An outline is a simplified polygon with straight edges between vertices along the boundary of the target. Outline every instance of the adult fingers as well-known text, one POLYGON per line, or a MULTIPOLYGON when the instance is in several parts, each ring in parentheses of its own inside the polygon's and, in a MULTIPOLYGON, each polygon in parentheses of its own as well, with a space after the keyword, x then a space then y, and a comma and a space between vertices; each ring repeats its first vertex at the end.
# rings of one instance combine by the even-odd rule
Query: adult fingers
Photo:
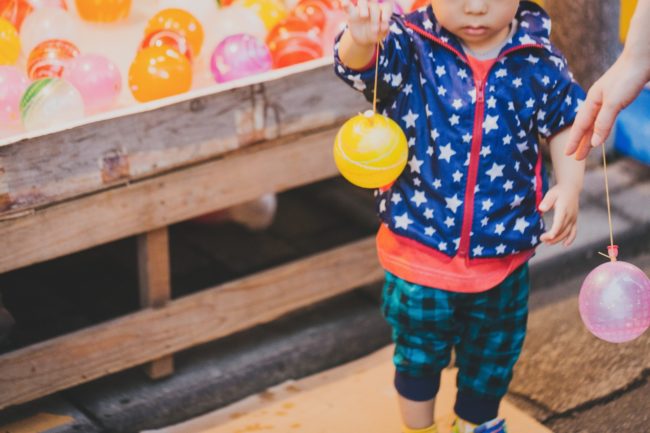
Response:
POLYGON ((566 155, 571 155, 577 150, 583 137, 592 129, 597 116, 602 104, 602 93, 597 82, 588 92, 586 99, 577 114, 571 129, 565 151, 566 155))

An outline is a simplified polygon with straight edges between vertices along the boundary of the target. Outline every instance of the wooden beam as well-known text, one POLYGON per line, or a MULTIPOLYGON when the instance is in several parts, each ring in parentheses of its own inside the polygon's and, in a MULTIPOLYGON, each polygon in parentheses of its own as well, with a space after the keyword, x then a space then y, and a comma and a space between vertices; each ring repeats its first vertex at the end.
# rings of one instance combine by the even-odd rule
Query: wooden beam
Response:
MULTIPOLYGON (((159 308, 165 306, 171 298, 171 278, 169 252, 168 227, 164 227, 139 235, 137 239, 140 304, 143 307, 159 308)), ((151 379, 158 379, 172 374, 174 367, 172 354, 153 361, 144 366, 145 372, 151 379)))
POLYGON ((352 115, 367 108, 368 104, 360 93, 352 91, 332 73, 332 65, 328 64, 274 80, 198 97, 151 110, 114 118, 14 143, 0 147, 0 217, 104 190, 116 184, 130 182, 157 175, 169 170, 207 160, 262 141, 275 139, 339 124, 352 115))
POLYGON ((258 145, 232 153, 220 159, 209 161, 162 175, 48 207, 16 219, 0 221, 0 273, 68 254, 107 242, 141 233, 257 198, 265 193, 281 191, 327 178, 337 174, 331 153, 332 141, 337 131, 333 128, 306 136, 298 135, 258 145))
POLYGON ((0 409, 32 400, 60 390, 225 336, 277 318, 286 313, 360 286, 380 280, 384 274, 377 261, 373 237, 372 237, 209 289, 169 302, 165 307, 145 310, 105 323, 0 356, 0 409))

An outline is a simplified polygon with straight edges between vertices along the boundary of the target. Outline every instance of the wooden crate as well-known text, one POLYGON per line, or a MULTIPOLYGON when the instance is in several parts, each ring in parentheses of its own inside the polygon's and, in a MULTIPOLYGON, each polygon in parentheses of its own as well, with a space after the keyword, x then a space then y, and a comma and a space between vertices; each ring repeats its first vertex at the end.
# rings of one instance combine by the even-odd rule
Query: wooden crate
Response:
POLYGON ((121 238, 137 235, 142 310, 124 317, 0 356, 0 409, 28 401, 127 368, 153 361, 148 367, 151 377, 160 377, 173 372, 170 354, 279 317, 290 311, 381 278, 372 239, 363 240, 179 299, 170 301, 167 225, 247 201, 269 192, 278 192, 337 175, 330 153, 334 135, 342 120, 369 107, 361 95, 351 91, 333 75, 331 60, 308 64, 285 76, 224 91, 191 97, 153 109, 81 125, 67 130, 7 143, 0 147, 0 273, 48 260, 121 238))

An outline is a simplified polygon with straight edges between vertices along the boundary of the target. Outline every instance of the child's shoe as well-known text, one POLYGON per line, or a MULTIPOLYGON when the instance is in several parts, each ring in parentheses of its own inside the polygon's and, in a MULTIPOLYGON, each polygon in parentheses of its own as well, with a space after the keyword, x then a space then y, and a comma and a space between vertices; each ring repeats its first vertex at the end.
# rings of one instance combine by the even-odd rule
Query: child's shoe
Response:
POLYGON ((505 421, 506 420, 497 418, 493 420, 487 422, 480 425, 476 425, 468 422, 457 417, 452 427, 452 433, 507 433, 505 421))

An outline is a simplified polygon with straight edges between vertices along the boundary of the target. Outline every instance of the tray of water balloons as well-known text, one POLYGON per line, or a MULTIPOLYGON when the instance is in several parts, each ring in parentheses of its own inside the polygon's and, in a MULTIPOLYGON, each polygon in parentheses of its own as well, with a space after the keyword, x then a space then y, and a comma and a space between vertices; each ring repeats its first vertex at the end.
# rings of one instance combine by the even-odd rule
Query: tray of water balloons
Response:
POLYGON ((145 104, 207 88, 220 89, 219 84, 270 75, 279 70, 291 71, 296 65, 331 56, 334 37, 344 24, 345 14, 338 0, 223 0, 219 3, 213 0, 0 0, 0 138, 32 136, 61 125, 85 123, 89 116, 96 118, 98 113, 116 113, 124 107, 136 108, 145 104))

